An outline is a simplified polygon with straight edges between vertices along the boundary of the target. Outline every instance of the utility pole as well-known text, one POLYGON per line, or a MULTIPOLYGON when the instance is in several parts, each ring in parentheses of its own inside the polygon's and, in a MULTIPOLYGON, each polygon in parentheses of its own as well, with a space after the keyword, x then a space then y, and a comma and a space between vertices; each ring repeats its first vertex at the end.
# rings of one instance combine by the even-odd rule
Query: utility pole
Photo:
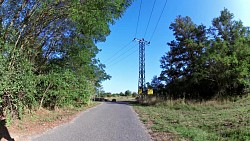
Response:
POLYGON ((144 40, 143 38, 141 39, 134 38, 134 42, 135 41, 139 42, 139 72, 138 87, 138 94, 146 95, 145 94, 146 90, 145 83, 145 45, 147 45, 151 43, 149 42, 144 40))

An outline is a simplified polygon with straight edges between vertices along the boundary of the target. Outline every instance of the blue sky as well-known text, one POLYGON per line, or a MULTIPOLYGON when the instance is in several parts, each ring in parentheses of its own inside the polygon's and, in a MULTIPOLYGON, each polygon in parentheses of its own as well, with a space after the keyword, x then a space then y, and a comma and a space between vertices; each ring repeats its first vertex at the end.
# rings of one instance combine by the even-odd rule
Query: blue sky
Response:
MULTIPOLYGON (((250 26, 250 0, 168 0, 167 4, 163 13, 154 35, 153 33, 163 8, 166 0, 156 0, 155 6, 149 26, 146 34, 145 39, 151 42, 150 45, 146 46, 146 82, 151 82, 154 75, 159 75, 161 71, 159 59, 169 50, 167 43, 174 39, 173 33, 169 28, 170 25, 178 15, 187 16, 191 17, 194 23, 207 25, 207 27, 211 26, 212 19, 219 16, 224 7, 234 14, 236 20, 241 20, 245 26, 250 26), (153 34, 153 36, 151 40, 150 39, 153 34)), ((138 83, 139 59, 138 42, 131 42, 135 36, 140 4, 141 0, 135 0, 133 4, 129 7, 121 18, 116 21, 115 25, 110 26, 111 30, 111 34, 107 38, 106 42, 97 44, 98 48, 102 50, 97 56, 106 66, 106 72, 112 76, 112 79, 102 83, 103 88, 106 92, 117 93, 129 90, 137 92, 138 83)), ((154 0, 142 0, 141 12, 139 22, 136 38, 143 38, 150 15, 151 10, 153 6, 154 0)))

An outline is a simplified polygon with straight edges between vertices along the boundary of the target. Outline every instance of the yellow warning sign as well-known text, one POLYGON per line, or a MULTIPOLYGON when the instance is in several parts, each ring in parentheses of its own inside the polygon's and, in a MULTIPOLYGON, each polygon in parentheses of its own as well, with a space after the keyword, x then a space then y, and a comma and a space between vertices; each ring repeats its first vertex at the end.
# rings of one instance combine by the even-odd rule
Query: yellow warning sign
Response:
POLYGON ((148 95, 152 95, 153 93, 153 89, 148 89, 148 95))
POLYGON ((139 89, 138 92, 139 95, 143 94, 142 93, 142 89, 139 89))

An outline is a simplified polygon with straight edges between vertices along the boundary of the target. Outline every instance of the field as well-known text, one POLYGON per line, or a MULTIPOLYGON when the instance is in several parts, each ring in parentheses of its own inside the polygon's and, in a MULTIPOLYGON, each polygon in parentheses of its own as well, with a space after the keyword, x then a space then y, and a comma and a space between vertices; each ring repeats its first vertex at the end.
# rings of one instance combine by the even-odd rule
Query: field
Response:
POLYGON ((169 101, 150 106, 141 105, 135 104, 134 108, 139 115, 144 124, 148 127, 150 133, 154 140, 183 140, 206 141, 215 141, 219 140, 224 141, 250 141, 250 97, 242 99, 233 102, 219 102, 213 101, 200 103, 184 102, 183 100, 175 101, 169 101))

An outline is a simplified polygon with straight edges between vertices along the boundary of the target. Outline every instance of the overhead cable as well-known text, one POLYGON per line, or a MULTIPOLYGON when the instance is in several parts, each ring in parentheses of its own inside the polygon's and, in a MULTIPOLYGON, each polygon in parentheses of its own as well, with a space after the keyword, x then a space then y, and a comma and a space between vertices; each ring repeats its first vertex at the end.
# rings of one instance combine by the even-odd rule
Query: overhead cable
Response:
POLYGON ((118 56, 113 59, 108 63, 106 64, 111 64, 120 58, 127 53, 133 49, 134 49, 134 46, 136 45, 132 46, 133 47, 126 49, 128 50, 124 50, 126 51, 124 52, 118 56))
POLYGON ((122 51, 128 47, 133 41, 130 41, 130 42, 126 44, 123 46, 113 54, 107 59, 103 62, 107 62, 106 63, 108 62, 114 58, 116 56, 122 51))
POLYGON ((135 37, 136 39, 138 28, 140 18, 141 8, 142 4, 142 0, 141 0, 140 4, 139 13, 138 15, 136 28, 135 37))
POLYGON ((109 68, 124 60, 128 58, 130 56, 137 52, 139 49, 137 47, 136 50, 135 50, 126 56, 117 61, 112 64, 111 64, 108 66, 109 68))
POLYGON ((167 4, 168 0, 166 0, 164 6, 162 10, 159 18, 155 27, 152 35, 151 36, 149 41, 151 41, 154 35, 159 23, 163 13, 167 4))
POLYGON ((157 0, 154 0, 153 6, 151 11, 149 19, 147 25, 145 32, 143 37, 145 38, 149 25, 151 20, 152 14, 153 13, 156 1, 157 0))

